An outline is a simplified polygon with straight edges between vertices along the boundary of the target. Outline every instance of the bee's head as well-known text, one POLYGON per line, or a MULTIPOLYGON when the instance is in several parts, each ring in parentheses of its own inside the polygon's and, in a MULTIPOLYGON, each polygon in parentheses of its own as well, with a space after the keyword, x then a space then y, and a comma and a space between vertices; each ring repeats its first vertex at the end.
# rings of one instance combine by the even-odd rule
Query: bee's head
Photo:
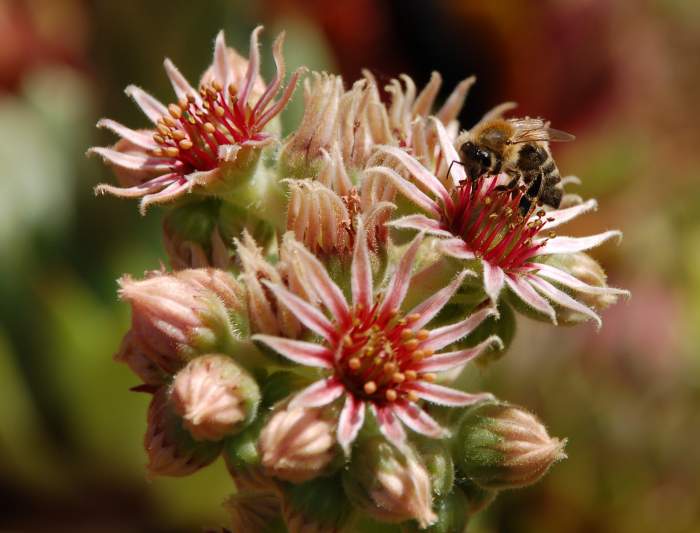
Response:
POLYGON ((466 174, 469 179, 473 180, 488 172, 493 166, 495 159, 493 152, 487 148, 470 141, 466 141, 460 148, 462 162, 464 165, 466 174))

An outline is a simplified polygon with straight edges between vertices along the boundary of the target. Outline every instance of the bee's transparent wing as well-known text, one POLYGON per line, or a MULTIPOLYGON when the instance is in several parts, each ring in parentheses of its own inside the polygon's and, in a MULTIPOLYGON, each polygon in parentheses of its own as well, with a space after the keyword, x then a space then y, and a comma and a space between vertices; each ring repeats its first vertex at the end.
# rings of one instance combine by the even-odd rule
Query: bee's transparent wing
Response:
POLYGON ((563 142, 575 140, 575 137, 569 133, 554 129, 549 127, 549 122, 539 118, 531 118, 526 118, 509 120, 516 130, 515 133, 511 139, 511 143, 520 143, 536 141, 556 141, 563 142))

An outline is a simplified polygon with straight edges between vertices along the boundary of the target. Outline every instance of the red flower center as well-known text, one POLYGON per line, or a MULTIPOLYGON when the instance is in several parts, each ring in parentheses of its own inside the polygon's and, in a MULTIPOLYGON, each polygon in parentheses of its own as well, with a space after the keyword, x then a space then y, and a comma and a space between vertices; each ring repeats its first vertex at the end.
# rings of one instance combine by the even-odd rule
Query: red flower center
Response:
POLYGON ((184 164, 188 171, 199 170, 199 171, 212 170, 218 166, 219 147, 243 142, 249 140, 263 140, 265 135, 257 132, 253 110, 238 100, 236 86, 228 85, 228 96, 217 80, 200 89, 200 100, 192 95, 168 106, 169 114, 163 116, 156 125, 157 131, 153 136, 159 147, 152 151, 152 156, 173 158, 184 164))
POLYGON ((544 242, 536 243, 532 240, 547 222, 546 212, 534 202, 523 216, 520 212, 520 202, 526 190, 525 186, 507 190, 497 187, 498 180, 492 176, 483 176, 472 182, 465 181, 453 190, 454 208, 443 213, 443 227, 463 240, 477 257, 505 270, 515 270, 538 252, 544 242))
POLYGON ((420 317, 412 314, 402 319, 396 312, 382 319, 377 314, 378 305, 376 303, 369 312, 359 306, 352 311, 353 320, 351 329, 341 338, 340 355, 336 364, 336 370, 339 378, 350 391, 359 398, 379 405, 400 400, 417 401, 415 393, 404 389, 405 385, 415 380, 432 381, 436 378, 432 373, 419 373, 413 368, 418 361, 432 355, 432 351, 418 349, 420 342, 428 337, 428 330, 414 331, 409 325, 420 317))

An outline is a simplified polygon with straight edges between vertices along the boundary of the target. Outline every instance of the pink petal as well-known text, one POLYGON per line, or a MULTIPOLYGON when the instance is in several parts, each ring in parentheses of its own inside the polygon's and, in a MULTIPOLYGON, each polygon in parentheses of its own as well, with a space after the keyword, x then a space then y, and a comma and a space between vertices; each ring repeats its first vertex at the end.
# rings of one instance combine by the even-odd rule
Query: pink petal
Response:
POLYGON ((101 119, 97 124, 97 128, 105 128, 110 130, 121 137, 138 146, 147 150, 154 149, 158 147, 152 137, 152 132, 148 131, 137 131, 124 126, 117 122, 110 119, 101 119))
POLYGON ((621 231, 608 231, 596 235, 578 238, 562 236, 557 237, 547 240, 543 247, 538 250, 537 255, 561 254, 581 252, 598 246, 612 238, 616 238, 621 239, 622 235, 621 231))
POLYGON ((248 102, 249 96, 259 75, 260 56, 258 40, 258 36, 264 27, 258 25, 253 31, 251 35, 249 51, 249 62, 245 78, 240 89, 240 96, 238 104, 242 109, 248 102))
POLYGON ((534 275, 528 275, 528 280, 530 284, 551 300, 559 305, 579 312, 593 319, 597 324, 598 328, 602 327, 602 322, 599 316, 591 309, 587 306, 577 301, 567 294, 553 286, 548 282, 534 275))
POLYGON ((492 335, 482 342, 471 348, 457 351, 438 354, 425 359, 413 366, 413 369, 419 372, 441 372, 464 365, 468 362, 477 357, 486 349, 495 345, 502 350, 504 345, 498 336, 492 335))
POLYGON ((391 279, 384 295, 382 303, 378 311, 379 320, 400 307, 407 292, 411 278, 411 270, 418 250, 423 240, 423 234, 421 233, 414 238, 403 255, 391 279))
POLYGON ((346 455, 349 454, 350 447, 357 436, 364 423, 365 417, 365 403, 348 393, 338 421, 337 438, 346 455))
POLYGON ((557 323, 555 309, 550 305, 548 301, 541 296, 533 289, 529 283, 518 274, 506 275, 506 282, 511 290, 517 297, 535 310, 549 317, 556 326, 557 323))
POLYGON ((472 271, 464 270, 453 279, 451 283, 412 309, 407 315, 416 314, 421 316, 417 321, 411 323, 411 327, 415 330, 420 329, 431 321, 449 301, 461 285, 466 275, 474 275, 472 271))
POLYGON ((336 329, 333 325, 319 310, 281 286, 270 282, 267 280, 262 280, 263 284, 273 292, 279 301, 285 305, 300 321, 310 329, 329 341, 333 340, 336 333, 336 329))
POLYGON ((186 181, 178 181, 170 184, 166 187, 156 193, 143 196, 139 204, 139 210, 141 215, 145 215, 147 208, 151 206, 149 205, 166 203, 175 199, 188 192, 190 188, 190 184, 186 181))
POLYGON ((404 402, 393 404, 393 411, 398 418, 408 427, 414 431, 432 438, 444 438, 449 436, 449 431, 441 426, 428 414, 414 403, 404 402))
POLYGON ((457 184, 466 179, 464 167, 460 164, 461 160, 441 121, 432 117, 432 121, 437 130, 440 147, 443 159, 448 166, 454 161, 456 161, 450 172, 453 184, 457 184))
POLYGON ((347 302, 341 290, 331 279, 322 263, 302 245, 295 241, 292 245, 295 259, 299 261, 303 269, 308 275, 313 287, 316 291, 323 304, 327 307, 336 321, 342 324, 347 324, 350 320, 350 314, 347 302))
POLYGON ((140 184, 130 187, 124 188, 106 184, 101 184, 95 187, 95 194, 101 194, 108 193, 118 197, 127 198, 139 198, 150 193, 161 190, 170 184, 178 180, 179 174, 169 173, 157 177, 140 184))
POLYGON ((399 228, 415 229, 420 231, 424 231, 429 234, 445 237, 452 237, 452 233, 443 229, 440 222, 437 220, 429 218, 421 214, 414 214, 405 216, 387 223, 387 225, 399 228))
POLYGON ((130 85, 125 89, 125 93, 134 100, 144 113, 154 124, 158 122, 158 120, 168 113, 167 108, 160 102, 140 88, 134 85, 130 85))
POLYGON ((494 398, 490 393, 468 394, 451 388, 429 383, 416 381, 405 385, 403 389, 415 392, 419 398, 436 404, 457 407, 470 405, 488 399, 494 398))
POLYGON ((371 265, 367 245, 367 237, 365 228, 362 221, 358 219, 358 226, 355 245, 353 253, 351 280, 353 302, 355 306, 361 305, 364 309, 369 310, 372 304, 373 285, 371 265))
POLYGON ((267 105, 277 93, 285 74, 286 69, 285 62, 282 50, 285 38, 285 34, 283 31, 275 40, 272 47, 272 53, 275 66, 275 73, 273 78, 267 86, 265 91, 253 108, 253 114, 256 114, 264 110, 267 105))
POLYGON ((306 67, 299 67, 294 72, 290 78, 287 85, 278 101, 272 106, 267 109, 262 116, 259 116, 255 122, 256 129, 259 130, 286 107, 294 92, 299 79, 307 70, 306 67))
POLYGON ((429 335, 428 339, 419 345, 419 349, 428 349, 437 351, 469 334, 487 318, 491 316, 498 316, 497 310, 491 307, 487 307, 476 312, 464 320, 460 322, 432 330, 429 335))
POLYGON ((155 172, 160 171, 168 171, 172 170, 177 166, 172 160, 152 157, 145 154, 141 155, 137 155, 132 153, 124 153, 110 148, 102 147, 93 147, 88 150, 87 154, 99 154, 105 161, 122 168, 132 170, 151 170, 155 172))
POLYGON ((452 257, 465 260, 471 260, 476 258, 473 252, 469 250, 468 246, 461 238, 452 238, 440 242, 440 246, 443 253, 452 257))
POLYGON ((262 342, 283 356, 293 361, 302 365, 323 368, 333 368, 333 353, 327 348, 317 344, 301 341, 288 339, 262 334, 252 335, 252 340, 262 342))
POLYGON ((484 288, 491 301, 495 304, 497 303, 499 296, 505 282, 505 274, 502 268, 492 265, 486 261, 482 261, 483 270, 484 288))
POLYGON ((194 97, 197 102, 201 100, 198 93, 190 84, 185 77, 181 74, 179 70, 170 59, 166 58, 164 62, 164 66, 167 75, 170 81, 174 91, 177 96, 178 100, 186 99, 190 95, 194 97))
POLYGON ((341 396, 346 391, 341 383, 333 377, 320 380, 307 387, 293 397, 289 404, 290 410, 300 407, 307 408, 320 407, 329 404, 341 396))
POLYGON ((419 162, 413 157, 404 151, 396 147, 390 146, 381 146, 379 149, 387 154, 391 155, 400 161, 416 180, 426 188, 434 195, 442 200, 443 204, 449 208, 453 207, 453 202, 449 193, 443 184, 419 162))
POLYGON ((600 287, 587 284, 566 272, 546 264, 536 263, 532 265, 538 269, 537 276, 546 278, 564 285, 578 291, 590 294, 600 294, 604 295, 609 294, 629 296, 629 291, 610 287, 600 287))
POLYGON ((230 71, 228 61, 228 51, 223 30, 220 30, 215 39, 213 69, 214 77, 226 90, 230 82, 230 71))
POLYGON ((463 106, 469 90, 476 80, 475 76, 470 76, 459 83, 436 114, 436 116, 442 124, 447 125, 453 120, 456 119, 463 106))
POLYGON ((401 448, 405 445, 406 439, 406 434, 401 424, 390 407, 379 407, 374 404, 370 404, 370 405, 375 416, 381 433, 392 443, 399 448, 401 448))
POLYGON ((419 207, 439 218, 440 216, 440 208, 436 202, 431 199, 417 187, 412 183, 401 176, 390 168, 377 166, 366 169, 365 173, 370 173, 375 172, 384 175, 389 178, 393 185, 407 197, 411 201, 419 207))
POLYGON ((564 224, 585 213, 597 209, 597 202, 593 199, 586 202, 563 209, 554 210, 547 213, 545 218, 549 219, 551 218, 555 220, 547 220, 545 227, 548 231, 549 230, 564 224))

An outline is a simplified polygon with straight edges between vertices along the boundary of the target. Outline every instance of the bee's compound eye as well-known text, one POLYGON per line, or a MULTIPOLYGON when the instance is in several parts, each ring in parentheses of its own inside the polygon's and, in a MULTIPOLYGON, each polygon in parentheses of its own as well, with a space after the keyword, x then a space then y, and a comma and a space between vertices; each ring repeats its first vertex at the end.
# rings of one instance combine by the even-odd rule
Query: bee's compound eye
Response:
POLYGON ((479 149, 477 151, 475 159, 485 167, 489 166, 491 161, 490 155, 487 151, 479 149))

